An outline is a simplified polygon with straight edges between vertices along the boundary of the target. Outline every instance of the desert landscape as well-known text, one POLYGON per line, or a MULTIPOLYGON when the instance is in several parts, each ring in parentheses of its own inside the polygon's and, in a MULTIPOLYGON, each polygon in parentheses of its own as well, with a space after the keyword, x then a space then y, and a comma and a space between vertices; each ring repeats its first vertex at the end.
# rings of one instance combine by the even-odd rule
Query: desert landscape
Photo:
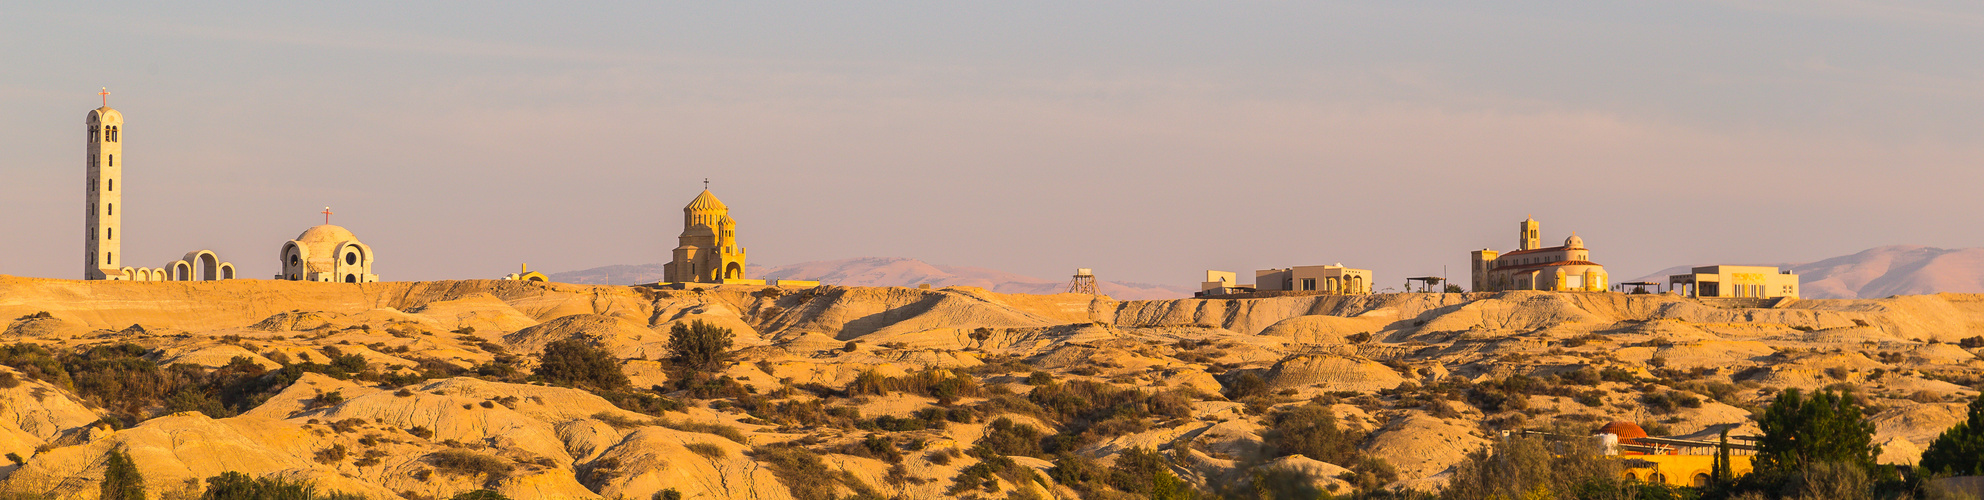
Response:
POLYGON ((1159 496, 1151 484, 1222 496, 1270 477, 1293 477, 1317 491, 1437 492, 1460 464, 1506 429, 1553 429, 1589 431, 1609 421, 1639 422, 1652 435, 1701 438, 1758 433, 1753 414, 1787 388, 1853 390, 1869 409, 1883 463, 1913 465, 1933 438, 1960 420, 1980 378, 1984 295, 1946 294, 1872 299, 1745 302, 1605 293, 1385 294, 1120 301, 1105 296, 1000 294, 974 288, 720 286, 697 291, 493 280, 348 284, 246 280, 149 283, 0 277, 0 317, 9 318, 0 355, 0 446, 11 461, 0 487, 14 494, 96 499, 110 453, 127 455, 157 498, 196 498, 203 481, 230 471, 372 498, 444 498, 484 489, 509 498, 1130 498, 1159 496), (731 355, 687 385, 668 340, 679 324, 732 331, 731 355), (1292 416, 1319 409, 1335 417, 1341 450, 1305 451, 1276 445, 1292 416), (611 363, 579 377, 553 373, 553 352, 604 351, 611 363))

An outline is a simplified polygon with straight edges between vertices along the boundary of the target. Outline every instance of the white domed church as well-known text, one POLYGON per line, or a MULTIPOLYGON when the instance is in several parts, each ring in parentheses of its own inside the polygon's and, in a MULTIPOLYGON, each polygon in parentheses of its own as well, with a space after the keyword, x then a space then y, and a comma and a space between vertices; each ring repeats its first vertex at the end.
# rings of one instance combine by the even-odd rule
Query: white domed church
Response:
POLYGON ((340 226, 324 224, 309 229, 283 245, 280 254, 282 273, 274 277, 280 280, 354 283, 369 283, 379 281, 372 270, 374 255, 370 247, 362 243, 348 230, 340 226))

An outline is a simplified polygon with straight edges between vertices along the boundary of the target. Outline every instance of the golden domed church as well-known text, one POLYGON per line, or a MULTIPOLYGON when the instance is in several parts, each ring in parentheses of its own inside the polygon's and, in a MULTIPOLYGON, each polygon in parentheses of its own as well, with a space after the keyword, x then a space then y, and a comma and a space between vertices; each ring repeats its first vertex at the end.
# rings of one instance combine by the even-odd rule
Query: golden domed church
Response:
POLYGON ((1519 226, 1520 249, 1506 253, 1485 249, 1471 252, 1473 292, 1489 292, 1515 290, 1577 291, 1607 291, 1609 277, 1602 265, 1592 262, 1582 239, 1574 234, 1566 239, 1561 247, 1541 247, 1540 224, 1533 219, 1526 219, 1519 226))
POLYGON ((685 218, 684 229, 679 238, 679 245, 674 249, 671 262, 664 265, 664 281, 680 283, 720 283, 749 281, 746 275, 746 249, 737 244, 735 232, 736 221, 728 215, 728 208, 706 188, 684 210, 685 218))

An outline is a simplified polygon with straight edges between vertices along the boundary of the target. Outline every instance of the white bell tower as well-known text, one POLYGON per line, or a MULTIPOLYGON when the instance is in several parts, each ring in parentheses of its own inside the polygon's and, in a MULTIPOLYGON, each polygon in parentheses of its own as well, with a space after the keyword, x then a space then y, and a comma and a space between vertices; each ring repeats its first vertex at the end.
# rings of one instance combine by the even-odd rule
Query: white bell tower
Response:
POLYGON ((86 166, 87 176, 86 199, 85 280, 130 280, 121 269, 121 223, 119 181, 121 177, 121 129, 124 122, 120 113, 107 105, 107 88, 99 92, 104 106, 90 111, 85 118, 88 133, 86 166))

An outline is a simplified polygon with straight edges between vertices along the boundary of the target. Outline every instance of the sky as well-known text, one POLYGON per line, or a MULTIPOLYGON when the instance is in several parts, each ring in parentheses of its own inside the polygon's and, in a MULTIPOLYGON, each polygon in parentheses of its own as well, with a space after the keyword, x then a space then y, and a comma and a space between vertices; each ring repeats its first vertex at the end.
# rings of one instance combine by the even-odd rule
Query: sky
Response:
POLYGON ((905 257, 1054 278, 1092 267, 1102 279, 1195 286, 1204 272, 1338 263, 1375 270, 1379 286, 1441 272, 1464 282, 1469 250, 1515 248, 1517 223, 1533 215, 1552 243, 1576 232, 1617 280, 1684 264, 1807 262, 1882 245, 1984 246, 1984 164, 1984 5, 1976 2, 1682 1, 1663 2, 274 2, 143 4, 22 1, 0 6, 0 274, 77 279, 83 270, 84 120, 103 86, 125 118, 124 262, 157 267, 195 249, 213 249, 248 277, 273 276, 281 244, 321 221, 324 207, 378 253, 375 270, 385 281, 497 278, 525 263, 546 272, 666 261, 687 205, 705 181, 730 208, 753 264, 773 265, 857 257, 905 257))

